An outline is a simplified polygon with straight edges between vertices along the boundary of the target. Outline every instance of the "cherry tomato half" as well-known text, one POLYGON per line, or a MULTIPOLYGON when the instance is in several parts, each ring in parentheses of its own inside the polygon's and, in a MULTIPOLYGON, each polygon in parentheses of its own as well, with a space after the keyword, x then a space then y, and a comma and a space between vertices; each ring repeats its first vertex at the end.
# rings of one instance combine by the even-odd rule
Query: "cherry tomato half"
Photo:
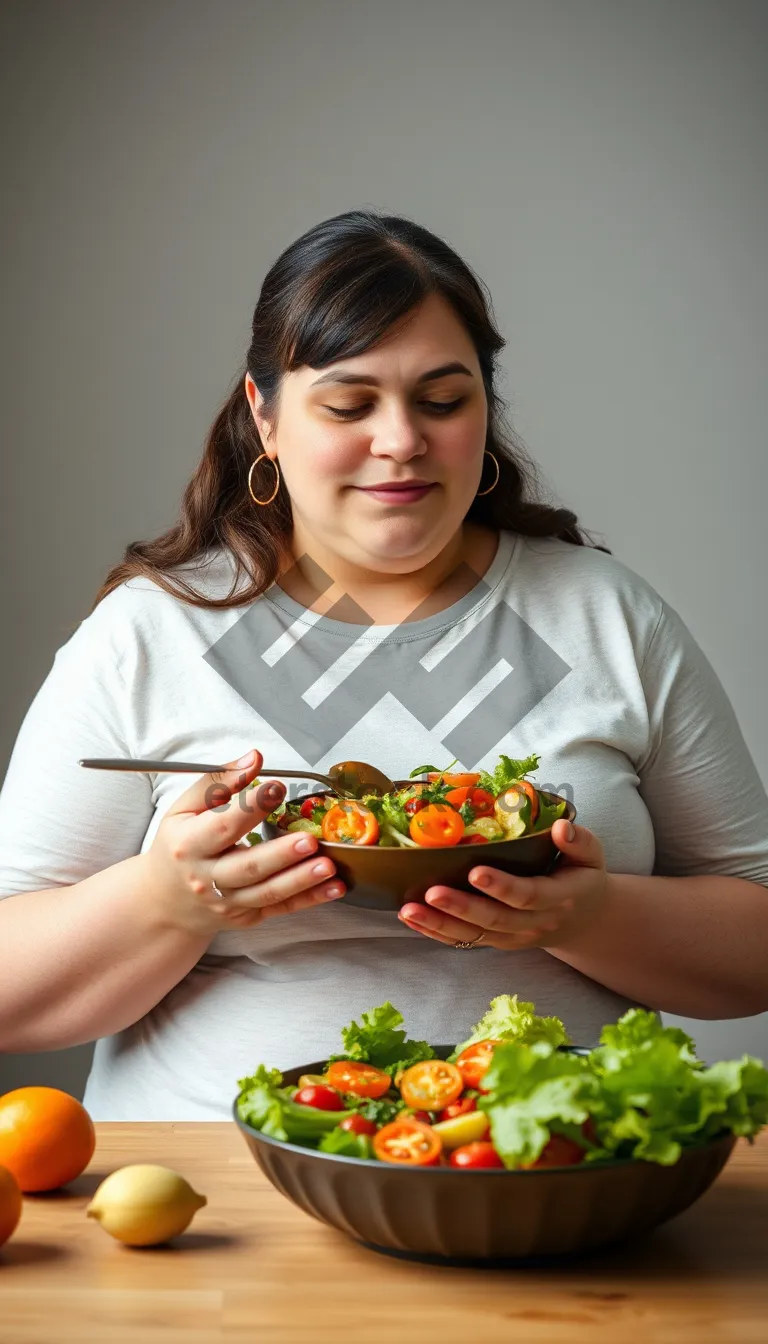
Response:
POLYGON ((342 1120, 339 1125, 340 1129, 351 1132, 357 1135, 366 1135, 373 1136, 376 1132, 377 1128, 375 1123, 359 1114, 355 1114, 342 1120))
POLYGON ((477 1102, 475 1097, 461 1097, 443 1108, 439 1117, 440 1121, 448 1120, 464 1114, 470 1113, 477 1110, 477 1102))
POLYGON ((461 1052, 456 1061, 456 1065, 463 1079, 464 1086, 473 1089, 479 1088, 480 1082, 490 1064, 493 1051, 501 1042, 494 1039, 477 1041, 461 1052))
POLYGON ((583 1161, 585 1151, 579 1144, 567 1137, 559 1134, 552 1134, 539 1157, 533 1163, 524 1164, 526 1169, 531 1169, 566 1166, 579 1164, 583 1161))
POLYGON ((407 1105, 418 1110, 435 1111, 441 1110, 459 1096, 465 1085, 457 1065, 436 1058, 419 1062, 409 1067, 402 1075, 399 1086, 401 1094, 407 1105))
POLYGON ((396 1163, 424 1166, 433 1166, 439 1164, 442 1147, 441 1140, 431 1127, 409 1117, 402 1117, 379 1129, 373 1139, 374 1153, 379 1160, 396 1163))
POLYGON ((504 1168, 504 1162, 490 1141, 476 1141, 455 1149, 450 1154, 450 1165, 462 1169, 475 1169, 504 1168))
POLYGON ((353 800, 345 800, 334 805, 326 812, 321 825, 322 837, 326 842, 366 845, 375 844, 379 837, 379 826, 375 814, 361 803, 353 800))
POLYGON ((479 772, 473 773, 429 772, 427 778, 429 783, 434 783, 438 781, 444 782, 449 788, 474 787, 478 782, 481 776, 479 772))
POLYGON ((445 797, 445 801, 458 810, 468 801, 474 812, 476 818, 492 816, 494 812, 495 800, 493 795, 483 789, 464 786, 450 790, 445 797))
POLYGON ((411 838, 423 847, 432 848, 458 845, 465 829, 463 819, 449 804, 429 804, 412 817, 409 829, 411 838))
POLYGON ((300 808, 300 815, 302 818, 311 819, 314 810, 320 808, 324 808, 325 804, 323 799, 317 796, 311 796, 303 801, 300 808))
POLYGON ((407 800, 404 804, 404 810, 407 816, 411 817, 426 807, 427 805, 424 799, 414 797, 407 800))
POLYGON ((344 1060, 332 1062, 327 1070, 328 1082, 340 1092, 347 1093, 362 1097, 377 1099, 383 1096, 391 1087, 391 1079, 387 1073, 369 1064, 353 1061, 344 1060))
POLYGON ((337 1111, 344 1109, 344 1103, 339 1093, 329 1086, 314 1085, 304 1087, 295 1092, 292 1100, 299 1104, 313 1107, 320 1110, 337 1111))

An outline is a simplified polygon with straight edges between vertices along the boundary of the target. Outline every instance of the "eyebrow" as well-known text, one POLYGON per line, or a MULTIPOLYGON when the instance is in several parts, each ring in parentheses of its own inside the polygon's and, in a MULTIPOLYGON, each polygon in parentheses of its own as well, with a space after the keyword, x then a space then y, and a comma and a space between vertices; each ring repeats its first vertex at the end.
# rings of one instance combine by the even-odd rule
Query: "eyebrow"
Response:
MULTIPOLYGON (((381 380, 371 375, 347 373, 342 370, 335 370, 324 375, 311 384, 311 387, 331 383, 355 385, 361 384, 375 386, 381 386, 381 380)), ((458 373, 473 377, 471 371, 459 361, 455 361, 423 373, 417 380, 417 386, 449 375, 458 373)))

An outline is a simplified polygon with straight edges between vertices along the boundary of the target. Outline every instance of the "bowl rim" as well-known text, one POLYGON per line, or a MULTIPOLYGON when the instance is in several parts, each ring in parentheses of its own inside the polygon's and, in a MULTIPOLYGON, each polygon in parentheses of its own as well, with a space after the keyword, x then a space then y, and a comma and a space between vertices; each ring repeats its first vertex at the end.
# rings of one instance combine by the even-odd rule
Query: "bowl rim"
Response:
MULTIPOLYGON (((383 1162, 376 1158, 366 1159, 341 1154, 327 1153, 319 1149, 266 1135, 252 1126, 239 1115, 237 1107, 241 1093, 237 1093, 231 1108, 233 1118, 240 1129, 266 1145, 288 1152, 301 1152, 314 1157, 371 1169, 438 1175, 453 1172, 458 1174, 488 1177, 512 1176, 523 1177, 540 1177, 552 1172, 577 1174, 619 1167, 657 1166, 666 1164, 650 1163, 641 1158, 608 1159, 592 1163, 585 1162, 563 1166, 531 1169, 488 1168, 464 1170, 442 1166, 431 1167, 383 1162)), ((724 1128, 703 1143, 683 1146, 676 1162, 669 1165, 677 1167, 687 1152, 708 1148, 729 1138, 735 1142, 739 1136, 724 1128)), ((589 1055, 593 1047, 568 1042, 555 1048, 560 1052, 589 1055)), ((322 1061, 312 1061, 307 1065, 294 1066, 281 1072, 288 1073, 313 1071, 322 1061)), ((452 1051, 456 1047, 443 1044, 432 1045, 432 1049, 452 1051)))
MULTIPOLYGON (((501 840, 480 842, 460 845, 449 845, 412 849, 406 846, 355 845, 351 843, 327 841, 319 837, 317 843, 329 851, 367 853, 403 853, 433 855, 440 853, 481 850, 486 853, 491 846, 514 844, 541 836, 551 835, 552 825, 539 831, 533 831, 519 837, 505 837, 501 840)), ((578 814, 574 804, 568 799, 547 790, 540 790, 546 798, 566 802, 566 810, 562 819, 573 822, 578 814)), ((297 796, 289 801, 293 803, 304 801, 308 798, 333 793, 330 789, 322 787, 297 796)), ((399 788, 403 781, 394 781, 399 788)), ((276 830, 274 823, 268 823, 276 830)), ((262 825, 267 824, 266 818, 262 825)))

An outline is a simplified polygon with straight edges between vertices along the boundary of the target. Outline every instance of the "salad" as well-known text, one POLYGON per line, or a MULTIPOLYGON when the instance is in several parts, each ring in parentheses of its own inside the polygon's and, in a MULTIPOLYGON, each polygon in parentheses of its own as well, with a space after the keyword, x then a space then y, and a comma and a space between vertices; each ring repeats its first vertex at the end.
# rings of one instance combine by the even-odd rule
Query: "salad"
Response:
POLYGON ((630 1158, 672 1166, 684 1150, 727 1132, 750 1139, 768 1122, 768 1068, 751 1056, 707 1066, 697 1058, 693 1040, 680 1028, 663 1025, 657 1013, 635 1008, 602 1030, 599 1045, 582 1056, 557 1049, 570 1043, 561 1019, 536 1015, 533 1004, 501 994, 468 1036, 443 1060, 426 1041, 407 1039, 402 1014, 389 1002, 364 1013, 341 1032, 343 1051, 329 1059, 322 1074, 301 1076, 297 1086, 285 1086, 280 1071, 260 1065, 252 1076, 241 1079, 236 1107, 240 1119, 266 1136, 332 1154, 418 1167, 450 1166, 459 1170, 551 1168, 630 1158))
POLYGON ((343 799, 332 793, 313 795, 299 800, 285 801, 267 818, 281 831, 308 831, 327 842, 366 846, 374 845, 417 849, 488 843, 516 838, 548 828, 566 811, 565 799, 551 804, 526 776, 538 769, 539 757, 534 755, 519 761, 502 754, 493 771, 451 773, 451 766, 441 771, 430 765, 417 766, 407 777, 415 782, 384 795, 367 794, 360 801, 343 799))

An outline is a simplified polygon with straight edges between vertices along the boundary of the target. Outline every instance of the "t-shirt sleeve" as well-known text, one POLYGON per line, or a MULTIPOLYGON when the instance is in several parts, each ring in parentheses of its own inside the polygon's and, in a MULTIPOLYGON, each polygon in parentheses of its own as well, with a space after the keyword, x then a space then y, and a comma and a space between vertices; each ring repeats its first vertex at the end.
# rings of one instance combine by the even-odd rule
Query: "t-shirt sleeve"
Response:
POLYGON ((22 721, 0 793, 0 898, 23 892, 71 885, 140 851, 153 811, 150 777, 146 774, 93 770, 78 765, 80 757, 133 756, 130 705, 119 664, 119 653, 105 621, 90 614, 54 656, 53 663, 22 721))
POLYGON ((768 797, 731 704, 710 662, 676 611, 664 602, 659 619, 640 670, 649 713, 650 747, 645 759, 637 763, 640 791, 652 819, 656 844, 655 873, 668 876, 725 875, 738 877, 768 886, 768 797))

